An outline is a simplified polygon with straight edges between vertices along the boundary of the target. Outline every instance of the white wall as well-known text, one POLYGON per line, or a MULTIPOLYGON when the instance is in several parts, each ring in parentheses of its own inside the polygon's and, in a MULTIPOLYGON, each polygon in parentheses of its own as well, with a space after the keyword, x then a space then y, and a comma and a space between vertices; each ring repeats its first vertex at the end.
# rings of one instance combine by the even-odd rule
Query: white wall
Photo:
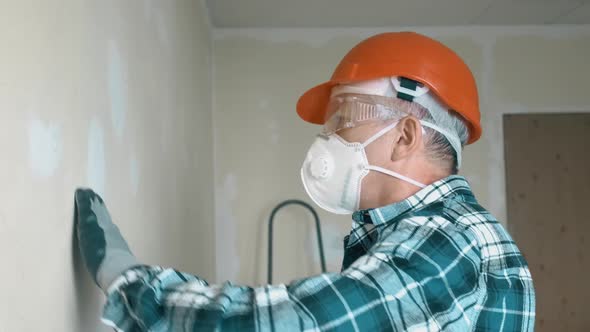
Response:
POLYGON ((210 278, 214 275, 213 203, 211 105, 211 40, 208 19, 201 2, 188 0, 163 1, 67 0, 48 1, 21 0, 0 2, 0 148, 0 261, 2 265, 0 281, 0 331, 110 331, 98 322, 103 298, 82 266, 73 243, 73 194, 77 186, 89 186, 102 193, 114 218, 139 258, 147 263, 169 265, 210 278))
MULTIPOLYGON (((299 169, 308 147, 319 128, 301 121, 295 113, 295 104, 300 94, 314 85, 328 80, 337 63, 348 50, 362 39, 378 32, 409 29, 215 29, 214 34, 214 107, 213 117, 215 136, 216 234, 217 280, 229 279, 253 284, 264 283, 266 274, 266 220, 273 206, 284 199, 296 197, 309 201, 300 184, 299 169)), ((471 183, 480 202, 505 223, 506 218, 502 118, 503 114, 529 112, 577 112, 590 111, 590 84, 586 78, 590 76, 590 25, 575 26, 475 27, 431 28, 413 29, 439 39, 459 53, 474 72, 480 90, 483 128, 483 139, 465 149, 463 173, 471 183)), ((294 208, 279 215, 275 252, 276 280, 284 281, 318 272, 313 231, 304 212, 294 208)), ((341 238, 348 232, 350 221, 348 217, 339 217, 322 213, 327 253, 332 271, 339 268, 342 246, 341 238)))

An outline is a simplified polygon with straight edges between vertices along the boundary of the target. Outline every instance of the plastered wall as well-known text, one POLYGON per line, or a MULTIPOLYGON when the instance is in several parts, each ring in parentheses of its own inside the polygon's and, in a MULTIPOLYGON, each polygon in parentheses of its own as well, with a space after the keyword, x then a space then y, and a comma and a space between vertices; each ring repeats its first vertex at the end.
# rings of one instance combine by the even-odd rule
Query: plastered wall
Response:
POLYGON ((214 276, 213 235, 213 206, 211 100, 211 43, 209 22, 201 2, 186 0, 164 1, 66 0, 46 1, 20 0, 0 2, 0 166, 0 331, 110 331, 100 325, 99 316, 103 298, 80 263, 73 240, 73 194, 77 185, 90 186, 103 195, 114 218, 139 259, 147 263, 172 266, 210 278, 214 276))
MULTIPOLYGON (((301 198, 309 201, 300 183, 299 170, 308 147, 319 128, 301 121, 294 112, 298 96, 307 89, 328 79, 337 63, 348 50, 362 39, 375 33, 400 29, 274 29, 218 29, 214 31, 214 107, 216 214, 216 232, 217 280, 230 279, 257 285, 266 281, 266 221, 273 206, 286 198, 301 198)), ((502 116, 507 113, 568 112, 590 111, 590 84, 586 79, 590 74, 590 26, 466 27, 413 29, 443 41, 462 56, 474 72, 479 87, 484 134, 480 141, 465 149, 463 174, 469 179, 480 202, 506 224, 506 211, 502 116)), ((292 208, 279 213, 275 249, 275 280, 286 281, 319 271, 310 219, 305 212, 292 208)), ((338 271, 342 250, 342 237, 349 231, 350 219, 321 212, 329 269, 338 271)))
MULTIPOLYGON (((90 186, 103 195, 115 219, 137 256, 146 263, 173 266, 209 279, 259 285, 266 282, 267 219, 273 207, 286 198, 308 199, 300 183, 299 169, 307 148, 320 128, 300 121, 294 110, 298 96, 306 89, 328 79, 339 58, 362 38, 388 29, 333 29, 305 30, 215 29, 212 34, 202 2, 185 0, 84 1, 64 0, 45 2, 26 0, 0 3, 0 39, 3 43, 0 59, 0 199, 0 257, 3 264, 0 288, 0 331, 108 331, 97 322, 103 299, 80 264, 72 235, 73 191, 79 185, 90 186)), ((480 88, 484 133, 482 140, 465 150, 463 174, 470 180, 480 201, 506 224, 502 119, 503 113, 582 112, 590 110, 589 84, 584 79, 590 76, 590 26, 553 26, 549 27, 469 27, 414 29, 442 40, 464 57, 474 72, 480 88)), ((275 281, 285 281, 319 272, 312 218, 297 207, 284 209, 277 217, 275 245, 275 281)), ((329 271, 339 270, 343 237, 348 231, 351 219, 320 212, 329 271)))

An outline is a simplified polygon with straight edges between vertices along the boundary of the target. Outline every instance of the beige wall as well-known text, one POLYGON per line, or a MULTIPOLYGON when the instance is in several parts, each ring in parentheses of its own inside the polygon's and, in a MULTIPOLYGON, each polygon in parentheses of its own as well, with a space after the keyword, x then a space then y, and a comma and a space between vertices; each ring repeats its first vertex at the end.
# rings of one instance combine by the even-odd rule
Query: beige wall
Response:
MULTIPOLYGON (((265 283, 267 219, 272 208, 283 199, 298 198, 309 201, 300 184, 299 169, 307 149, 319 128, 298 119, 293 108, 299 95, 308 88, 327 79, 343 54, 362 38, 384 30, 333 29, 301 30, 217 29, 211 41, 209 24, 202 1, 88 1, 60 0, 53 3, 25 0, 0 3, 0 40, 4 41, 0 55, 0 184, 0 258, 4 267, 0 283, 0 331, 108 331, 97 323, 103 298, 80 265, 72 239, 73 190, 80 185, 91 186, 104 195, 115 219, 138 257, 147 263, 171 266, 206 277, 251 284, 265 283)), ((480 201, 502 220, 506 219, 502 130, 502 114, 526 112, 581 112, 590 110, 589 84, 583 80, 590 75, 590 26, 554 26, 548 27, 430 28, 417 30, 442 40, 461 54, 472 68, 480 86, 484 131, 483 139, 466 149, 463 173, 470 180, 480 201)), ((310 216, 299 208, 288 208, 278 215, 275 244, 275 281, 285 281, 320 271, 310 216)), ((339 270, 343 236, 349 231, 350 219, 321 212, 329 270, 339 270)))
MULTIPOLYGON (((319 128, 301 121, 295 113, 295 104, 299 95, 307 89, 328 79, 340 58, 361 39, 388 29, 318 29, 308 30, 220 29, 214 31, 214 106, 216 211, 217 265, 217 280, 230 279, 253 284, 265 283, 266 278, 266 220, 273 206, 286 198, 301 198, 309 201, 300 184, 299 168, 308 147, 319 128)), ((482 140, 465 149, 463 174, 470 180, 481 203, 501 220, 506 221, 502 119, 502 114, 528 112, 577 112, 590 111, 590 83, 586 80, 590 75, 590 26, 547 26, 543 27, 478 27, 430 28, 417 30, 441 40, 459 53, 473 70, 479 85, 484 132, 482 140)), ((276 280, 284 281, 318 272, 312 229, 304 212, 292 207, 279 216, 275 252, 276 280)), ((339 269, 343 236, 349 231, 350 219, 321 213, 326 248, 331 270, 339 269)))
POLYGON ((68 0, 48 1, 0 1, 0 40, 2 44, 0 54, 0 262, 0 331, 110 331, 99 323, 100 305, 103 299, 76 257, 72 239, 73 196, 76 186, 90 186, 103 194, 114 218, 139 258, 145 262, 174 266, 210 278, 214 276, 213 235, 214 227, 211 212, 213 205, 211 105, 211 43, 208 19, 200 2, 188 0, 166 1, 94 1, 68 0))

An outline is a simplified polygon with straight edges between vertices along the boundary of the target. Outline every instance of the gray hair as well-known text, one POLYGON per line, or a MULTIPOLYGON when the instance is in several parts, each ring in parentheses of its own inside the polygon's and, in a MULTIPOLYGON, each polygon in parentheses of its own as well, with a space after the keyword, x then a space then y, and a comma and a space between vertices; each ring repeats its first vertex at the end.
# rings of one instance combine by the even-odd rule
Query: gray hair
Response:
POLYGON ((403 87, 399 77, 384 77, 379 79, 357 83, 343 84, 333 88, 331 96, 347 93, 367 95, 374 99, 374 104, 383 106, 389 111, 387 118, 399 120, 411 114, 419 119, 424 130, 424 138, 426 153, 429 159, 434 163, 448 169, 451 174, 456 174, 461 166, 463 147, 468 140, 469 134, 467 126, 462 117, 451 109, 431 91, 420 83, 416 83, 421 87, 418 92, 415 88, 411 99, 400 97, 400 93, 408 96, 408 88, 403 87))
POLYGON ((469 131, 464 121, 460 115, 444 106, 442 102, 431 93, 427 94, 418 98, 414 99, 414 102, 410 102, 399 100, 399 102, 412 104, 402 108, 404 111, 395 112, 400 119, 408 115, 414 116, 420 120, 424 126, 424 139, 426 152, 430 160, 444 167, 448 168, 451 174, 457 174, 461 164, 461 152, 469 137, 469 131), (431 124, 438 129, 430 128, 431 124))
MULTIPOLYGON (((450 165, 450 172, 457 175, 461 162, 461 153, 462 151, 456 151, 447 137, 440 132, 430 128, 426 128, 425 143, 426 150, 431 160, 443 162, 446 165, 450 165)), ((439 127, 459 138, 460 146, 461 150, 466 143, 469 137, 469 133, 467 127, 461 117, 455 112, 451 110, 435 109, 429 110, 429 118, 423 120, 430 122, 431 121, 439 127)))

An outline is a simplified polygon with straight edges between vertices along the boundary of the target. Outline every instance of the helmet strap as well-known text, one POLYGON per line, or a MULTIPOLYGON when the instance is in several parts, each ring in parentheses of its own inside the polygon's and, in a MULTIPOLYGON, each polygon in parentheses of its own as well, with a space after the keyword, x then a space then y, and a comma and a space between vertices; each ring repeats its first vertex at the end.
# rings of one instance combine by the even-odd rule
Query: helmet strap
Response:
MULTIPOLYGON (((415 81, 404 77, 400 77, 400 83, 401 87, 414 91, 416 91, 417 86, 418 82, 415 81)), ((411 102, 413 101, 414 97, 415 96, 400 91, 400 92, 397 93, 397 97, 404 100, 411 102)))
POLYGON ((429 89, 417 81, 407 78, 399 76, 401 77, 392 77, 391 82, 397 92, 397 98, 411 102, 416 98, 428 93, 429 89))

